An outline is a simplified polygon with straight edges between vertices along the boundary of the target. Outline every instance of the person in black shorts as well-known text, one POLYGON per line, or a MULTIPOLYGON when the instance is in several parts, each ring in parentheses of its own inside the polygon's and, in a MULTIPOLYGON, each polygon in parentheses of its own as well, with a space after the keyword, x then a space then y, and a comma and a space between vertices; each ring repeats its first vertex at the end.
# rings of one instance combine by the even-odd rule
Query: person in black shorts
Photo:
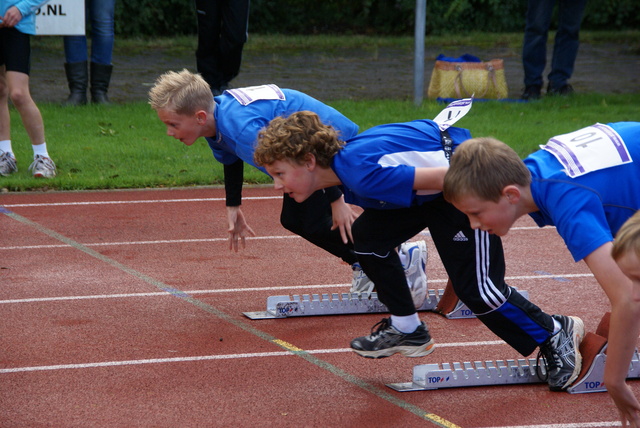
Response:
POLYGON ((46 2, 41 0, 11 1, 2 2, 3 7, 0 12, 0 175, 8 176, 18 170, 16 159, 11 144, 9 98, 20 115, 22 122, 31 141, 34 154, 34 159, 29 168, 35 177, 53 178, 56 174, 56 166, 49 156, 45 140, 43 119, 37 106, 30 95, 29 86, 30 58, 30 38, 35 32, 35 22, 33 14, 38 7, 46 2))

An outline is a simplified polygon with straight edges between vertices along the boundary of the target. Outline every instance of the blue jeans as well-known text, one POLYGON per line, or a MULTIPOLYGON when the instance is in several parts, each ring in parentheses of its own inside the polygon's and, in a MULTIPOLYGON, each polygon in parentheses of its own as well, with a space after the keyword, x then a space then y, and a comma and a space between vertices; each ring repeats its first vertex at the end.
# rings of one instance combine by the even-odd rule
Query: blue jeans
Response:
MULTIPOLYGON (((115 0, 85 0, 85 14, 87 19, 87 23, 91 28, 91 62, 106 65, 111 65, 114 42, 114 24, 115 0)), ((64 36, 64 43, 65 59, 67 63, 74 63, 87 61, 88 57, 87 42, 87 36, 64 36)))
POLYGON ((558 27, 555 39, 551 64, 551 70, 548 76, 549 84, 556 89, 565 85, 572 75, 579 45, 579 32, 583 14, 587 0, 529 0, 526 18, 526 24, 524 36, 523 52, 524 86, 537 85, 543 86, 542 74, 546 65, 546 48, 549 29, 555 4, 558 3, 558 27))

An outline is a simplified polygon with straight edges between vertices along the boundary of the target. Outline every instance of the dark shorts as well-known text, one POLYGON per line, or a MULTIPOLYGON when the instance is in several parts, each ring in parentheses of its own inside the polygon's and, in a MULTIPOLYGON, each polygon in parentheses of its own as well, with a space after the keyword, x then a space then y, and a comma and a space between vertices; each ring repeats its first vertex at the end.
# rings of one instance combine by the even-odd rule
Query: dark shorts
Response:
POLYGON ((20 72, 29 75, 30 71, 30 35, 21 32, 13 28, 0 28, 0 66, 5 65, 7 71, 20 72))

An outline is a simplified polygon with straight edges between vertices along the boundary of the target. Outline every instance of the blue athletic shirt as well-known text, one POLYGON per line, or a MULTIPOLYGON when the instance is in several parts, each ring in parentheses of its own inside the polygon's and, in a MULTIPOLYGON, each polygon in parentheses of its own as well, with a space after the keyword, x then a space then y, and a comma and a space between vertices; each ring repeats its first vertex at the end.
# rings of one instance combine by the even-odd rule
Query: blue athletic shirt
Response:
POLYGON ((529 214, 539 226, 555 225, 576 262, 582 259, 604 244, 613 241, 613 237, 625 221, 640 208, 640 122, 621 122, 608 124, 624 141, 632 161, 628 163, 594 171, 572 178, 565 173, 564 167, 554 155, 545 150, 539 150, 527 157, 524 161, 532 176, 531 190, 534 201, 541 211, 529 214))
POLYGON ((10 7, 15 6, 20 11, 22 18, 15 27, 15 29, 23 33, 33 35, 35 34, 36 27, 35 22, 35 16, 34 14, 38 8, 45 4, 49 0, 0 0, 0 16, 4 16, 10 7))
MULTIPOLYGON (((345 146, 333 158, 331 167, 342 183, 342 188, 346 202, 366 208, 385 209, 394 209, 420 205, 441 195, 438 190, 427 194, 418 194, 413 188, 416 167, 435 167, 448 165, 441 142, 440 132, 437 124, 430 120, 417 120, 411 122, 380 125, 369 129, 348 140, 345 146)), ((472 136, 467 129, 450 127, 448 131, 455 147, 472 136)))
MULTIPOLYGON (((216 160, 223 164, 230 165, 240 159, 246 163, 255 166, 253 157, 259 131, 268 125, 271 120, 279 116, 286 117, 295 112, 302 111, 311 111, 317 114, 324 124, 332 126, 339 131, 342 139, 348 139, 358 134, 358 126, 335 109, 299 91, 288 89, 281 89, 285 96, 286 100, 258 100, 244 106, 231 95, 226 92, 214 98, 216 103, 214 115, 216 121, 217 135, 213 138, 206 138, 216 160)), ((258 168, 262 171, 266 173, 265 168, 258 168)))

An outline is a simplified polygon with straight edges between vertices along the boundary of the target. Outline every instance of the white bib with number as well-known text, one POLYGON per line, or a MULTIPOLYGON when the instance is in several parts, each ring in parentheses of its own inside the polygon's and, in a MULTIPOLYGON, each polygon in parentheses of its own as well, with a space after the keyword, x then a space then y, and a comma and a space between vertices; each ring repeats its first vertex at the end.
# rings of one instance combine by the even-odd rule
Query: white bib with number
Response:
POLYGON ((557 136, 550 139, 547 144, 540 147, 554 155, 563 166, 566 174, 571 177, 577 177, 591 172, 632 162, 631 157, 623 140, 618 133, 609 126, 598 123, 574 132, 557 136))
POLYGON ((274 84, 267 84, 269 85, 264 85, 225 90, 225 92, 231 95, 241 104, 245 106, 255 101, 262 100, 285 100, 286 98, 284 94, 280 88, 274 84))
POLYGON ((444 131, 455 123, 467 114, 471 107, 473 102, 473 98, 467 98, 458 100, 452 102, 435 117, 433 121, 438 124, 440 130, 444 131))

